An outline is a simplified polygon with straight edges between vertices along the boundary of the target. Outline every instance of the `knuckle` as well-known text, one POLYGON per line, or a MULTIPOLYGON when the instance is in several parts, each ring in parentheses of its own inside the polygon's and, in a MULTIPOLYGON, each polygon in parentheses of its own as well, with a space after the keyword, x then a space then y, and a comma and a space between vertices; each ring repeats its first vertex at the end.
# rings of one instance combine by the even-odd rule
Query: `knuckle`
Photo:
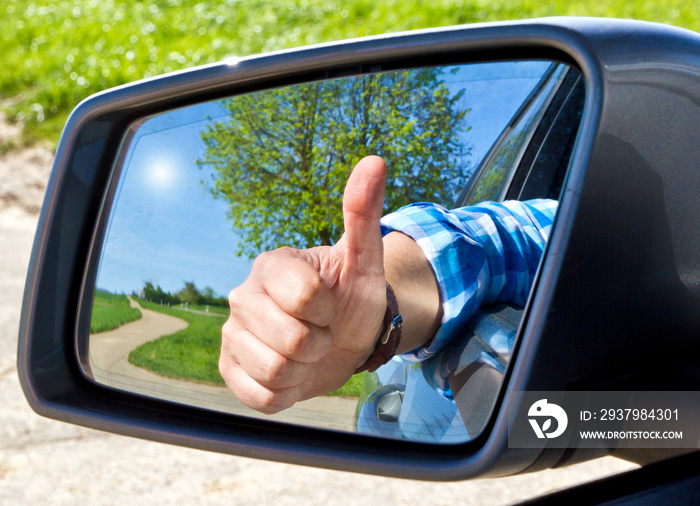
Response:
POLYGON ((232 338, 234 332, 232 319, 230 317, 224 324, 222 327, 221 333, 223 339, 231 339, 231 336, 232 338))
POLYGON ((270 251, 266 251, 259 254, 255 259, 253 263, 253 269, 264 269, 278 255, 279 250, 272 250, 270 251))
POLYGON ((295 292, 295 309, 301 314, 307 314, 313 307, 322 287, 322 282, 319 277, 313 277, 298 283, 295 292))
POLYGON ((235 323, 235 318, 231 317, 226 321, 222 327, 221 333, 222 341, 222 347, 226 344, 231 344, 235 342, 237 338, 239 326, 235 323))
POLYGON ((229 311, 229 320, 235 321, 240 323, 244 321, 244 315, 250 311, 251 305, 251 299, 252 295, 251 291, 246 289, 246 285, 241 285, 230 292, 228 297, 229 311))
POLYGON ((240 306, 241 300, 238 287, 229 293, 228 300, 229 306, 232 312, 240 306))
POLYGON ((219 360, 219 369, 222 376, 233 394, 245 405, 250 408, 265 414, 273 414, 283 410, 294 404, 295 400, 284 394, 277 391, 262 387, 259 384, 253 387, 244 381, 237 380, 236 369, 239 367, 235 362, 228 359, 222 354, 219 360))
POLYGON ((300 323, 300 324, 293 326, 289 331, 285 341, 285 347, 286 355, 292 358, 298 357, 302 357, 309 353, 312 342, 311 330, 305 325, 300 323))
POLYGON ((264 384, 271 386, 281 384, 284 380, 287 374, 289 367, 289 361, 284 357, 278 354, 274 354, 261 363, 260 381, 264 384))

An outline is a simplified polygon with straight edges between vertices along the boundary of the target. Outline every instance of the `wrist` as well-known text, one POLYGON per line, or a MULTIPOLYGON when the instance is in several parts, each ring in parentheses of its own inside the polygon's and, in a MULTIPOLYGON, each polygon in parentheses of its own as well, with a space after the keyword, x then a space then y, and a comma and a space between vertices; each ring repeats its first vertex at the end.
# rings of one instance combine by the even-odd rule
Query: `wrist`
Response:
POLYGON ((383 318, 376 333, 370 345, 360 357, 357 362, 357 369, 360 369, 361 366, 366 363, 375 351, 380 340, 384 336, 386 332, 386 328, 384 322, 384 318, 383 318))
POLYGON ((401 340, 402 326, 403 319, 401 315, 395 294, 389 283, 386 281, 386 309, 381 328, 377 336, 375 336, 375 344, 372 352, 354 372, 357 373, 367 370, 372 372, 382 365, 383 365, 395 355, 401 340))

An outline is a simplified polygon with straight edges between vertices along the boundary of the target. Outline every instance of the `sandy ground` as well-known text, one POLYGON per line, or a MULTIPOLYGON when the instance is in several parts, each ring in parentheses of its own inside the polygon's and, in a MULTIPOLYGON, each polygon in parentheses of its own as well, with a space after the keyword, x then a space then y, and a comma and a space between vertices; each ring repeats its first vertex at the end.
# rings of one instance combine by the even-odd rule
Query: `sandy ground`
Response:
MULTIPOLYGON (((0 301, 0 505, 29 504, 127 504, 133 506, 157 503, 233 505, 238 504, 317 505, 394 505, 415 503, 418 497, 432 505, 481 504, 507 504, 632 468, 630 464, 611 457, 563 469, 506 478, 445 484, 392 479, 253 460, 181 448, 108 434, 42 418, 33 413, 25 401, 18 382, 15 359, 22 292, 41 198, 48 175, 51 153, 41 147, 0 156, 0 277, 2 281, 0 301)), ((0 140, 17 133, 10 126, 0 123, 0 140)))
MULTIPOLYGON (((51 151, 42 147, 34 147, 29 149, 17 150, 0 157, 0 210, 10 208, 17 208, 25 210, 32 214, 38 214, 40 209, 53 158, 51 151)), ((0 146, 16 137, 19 133, 19 129, 14 125, 9 124, 5 121, 5 117, 0 111, 0 146)))

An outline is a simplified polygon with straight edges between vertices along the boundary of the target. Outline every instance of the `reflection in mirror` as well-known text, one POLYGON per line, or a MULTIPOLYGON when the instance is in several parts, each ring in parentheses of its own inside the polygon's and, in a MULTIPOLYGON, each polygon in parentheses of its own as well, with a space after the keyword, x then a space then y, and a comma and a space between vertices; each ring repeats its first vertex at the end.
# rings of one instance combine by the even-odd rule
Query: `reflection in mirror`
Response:
MULTIPOLYGON (((92 308, 86 373, 101 385, 217 411, 352 432, 443 443, 464 442, 480 434, 492 412, 514 344, 522 312, 556 208, 583 107, 584 85, 579 72, 563 64, 540 61, 484 63, 383 72, 272 89, 200 104, 157 115, 132 126, 102 218, 105 229, 92 308), (415 245, 435 299, 431 314, 414 310, 432 297, 398 275, 410 262, 386 268, 404 319, 400 353, 375 371, 351 375, 390 331, 382 322, 386 308, 384 275, 360 296, 339 295, 345 274, 334 277, 322 263, 351 262, 327 251, 372 251, 360 244, 379 223, 351 232, 343 213, 343 193, 355 163, 370 153, 381 156, 387 165, 386 196, 376 212, 384 215, 385 264, 392 253, 390 237, 412 237, 411 246, 399 250, 405 257, 415 245), (299 259, 325 284, 306 305, 299 302, 299 259), (262 253, 286 246, 294 248, 270 255, 305 253, 289 260, 253 262, 262 253), (223 326, 229 314, 228 294, 234 287, 234 313, 219 366, 223 326), (501 206, 482 202, 520 201, 501 206), (514 218, 522 234, 511 231, 514 218), (467 249, 480 244, 481 254, 467 249)), ((359 200, 360 210, 370 209, 372 190, 359 200)), ((369 173, 382 165, 374 158, 369 173)))

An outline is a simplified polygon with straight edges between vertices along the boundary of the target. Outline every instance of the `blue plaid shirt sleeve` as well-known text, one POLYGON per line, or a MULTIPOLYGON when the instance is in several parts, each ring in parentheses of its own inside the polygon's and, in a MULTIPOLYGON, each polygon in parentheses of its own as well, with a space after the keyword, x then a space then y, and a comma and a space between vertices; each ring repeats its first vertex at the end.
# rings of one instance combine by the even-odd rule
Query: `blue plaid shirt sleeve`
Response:
POLYGON ((445 347, 455 333, 461 329, 481 305, 494 302, 507 302, 521 306, 525 304, 552 225, 558 202, 553 200, 538 199, 527 201, 484 202, 476 205, 453 210, 431 203, 417 203, 402 208, 382 218, 382 235, 396 230, 412 237, 421 248, 432 266, 440 289, 443 311, 441 327, 431 341, 425 346, 401 356, 408 361, 423 361, 433 356, 445 347))

